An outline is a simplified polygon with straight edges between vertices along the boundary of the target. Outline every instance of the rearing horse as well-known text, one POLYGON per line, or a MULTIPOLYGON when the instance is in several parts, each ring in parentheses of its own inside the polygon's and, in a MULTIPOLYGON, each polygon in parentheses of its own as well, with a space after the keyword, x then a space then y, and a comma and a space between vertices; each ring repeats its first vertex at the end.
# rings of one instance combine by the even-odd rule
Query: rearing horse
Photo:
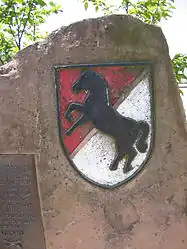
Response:
POLYGON ((116 146, 116 155, 114 159, 109 168, 111 171, 116 170, 121 159, 126 155, 128 156, 123 169, 124 173, 132 169, 131 163, 137 154, 137 153, 133 145, 136 144, 136 147, 139 152, 144 153, 147 148, 147 141, 149 130, 149 125, 145 122, 142 121, 138 122, 135 120, 123 116, 113 109, 110 103, 108 86, 107 82, 104 77, 97 73, 89 69, 82 74, 72 87, 72 91, 75 93, 78 93, 82 91, 88 91, 84 104, 78 103, 71 103, 65 113, 65 118, 70 122, 72 121, 71 112, 76 111, 82 113, 82 114, 75 122, 65 133, 66 135, 70 136, 75 129, 90 120, 97 129, 109 135, 114 139, 116 146))

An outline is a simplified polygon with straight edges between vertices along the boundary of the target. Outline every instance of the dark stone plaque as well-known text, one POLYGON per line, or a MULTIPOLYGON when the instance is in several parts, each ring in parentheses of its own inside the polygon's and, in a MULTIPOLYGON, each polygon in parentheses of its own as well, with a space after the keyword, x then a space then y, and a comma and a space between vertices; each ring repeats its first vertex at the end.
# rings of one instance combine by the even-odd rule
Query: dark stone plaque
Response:
POLYGON ((39 198, 37 186, 37 181, 36 176, 34 156, 32 155, 0 155, 0 249, 45 249, 45 244, 44 235, 41 216, 39 198))

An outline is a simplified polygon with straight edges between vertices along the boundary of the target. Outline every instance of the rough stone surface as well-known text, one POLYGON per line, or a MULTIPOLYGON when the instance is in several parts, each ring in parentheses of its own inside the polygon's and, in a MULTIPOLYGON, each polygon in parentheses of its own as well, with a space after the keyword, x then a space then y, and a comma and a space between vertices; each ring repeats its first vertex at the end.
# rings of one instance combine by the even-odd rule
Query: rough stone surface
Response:
POLYGON ((0 69, 0 101, 1 105, 0 122, 0 153, 36 153, 37 168, 44 226, 47 249, 138 249, 187 249, 187 152, 187 139, 184 120, 184 115, 169 56, 167 44, 160 28, 145 24, 129 16, 117 15, 94 19, 86 20, 62 28, 54 32, 44 41, 30 46, 18 53, 12 61, 0 69), (113 190, 105 190, 90 184, 83 179, 79 175, 69 164, 62 152, 58 136, 54 71, 53 66, 59 64, 82 63, 99 63, 126 60, 152 60, 154 64, 154 79, 156 91, 156 133, 155 146, 152 156, 143 172, 131 182, 113 190))

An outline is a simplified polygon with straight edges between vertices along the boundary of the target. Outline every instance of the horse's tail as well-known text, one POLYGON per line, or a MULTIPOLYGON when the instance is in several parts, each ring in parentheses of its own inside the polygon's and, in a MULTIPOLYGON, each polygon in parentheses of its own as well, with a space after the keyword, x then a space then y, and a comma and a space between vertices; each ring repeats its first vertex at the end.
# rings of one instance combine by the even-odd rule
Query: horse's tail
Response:
POLYGON ((148 124, 144 122, 141 122, 138 124, 139 134, 140 132, 139 137, 136 143, 136 146, 139 152, 144 153, 146 150, 148 146, 147 141, 148 136, 149 132, 149 126, 148 124))

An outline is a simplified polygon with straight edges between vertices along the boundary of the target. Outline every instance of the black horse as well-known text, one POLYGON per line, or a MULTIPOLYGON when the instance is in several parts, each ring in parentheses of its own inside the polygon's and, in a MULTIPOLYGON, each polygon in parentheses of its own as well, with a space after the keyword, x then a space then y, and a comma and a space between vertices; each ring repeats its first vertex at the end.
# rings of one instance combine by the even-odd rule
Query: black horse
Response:
POLYGON ((82 113, 82 114, 75 122, 65 133, 66 135, 70 136, 75 129, 90 120, 97 129, 109 135, 114 139, 116 146, 117 153, 114 159, 109 168, 112 171, 117 169, 120 160, 127 155, 127 159, 123 169, 124 172, 127 172, 132 169, 131 163, 137 154, 137 153, 133 145, 136 144, 136 147, 139 152, 144 153, 147 148, 147 141, 149 130, 149 126, 145 121, 138 122, 130 118, 126 118, 113 109, 110 103, 109 98, 108 91, 109 93, 107 81, 100 74, 96 73, 91 70, 86 70, 74 84, 72 88, 73 93, 78 93, 82 91, 88 91, 84 104, 78 103, 71 103, 65 113, 65 118, 70 122, 72 121, 71 112, 76 111, 82 113))

